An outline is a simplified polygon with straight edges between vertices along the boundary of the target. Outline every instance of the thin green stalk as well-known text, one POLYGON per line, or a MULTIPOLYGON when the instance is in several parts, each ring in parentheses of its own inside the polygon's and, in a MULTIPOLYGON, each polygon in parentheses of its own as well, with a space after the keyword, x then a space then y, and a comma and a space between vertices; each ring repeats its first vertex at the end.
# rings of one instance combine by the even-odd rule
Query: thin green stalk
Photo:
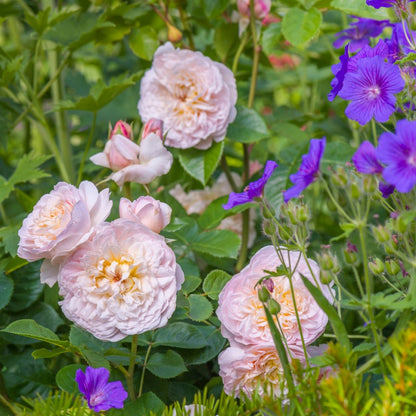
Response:
POLYGON ((363 263, 365 283, 366 290, 367 296, 367 306, 368 312, 370 319, 370 324, 376 346, 377 352, 379 357, 381 369, 384 375, 386 374, 385 363, 384 365, 381 349, 379 337, 377 331, 374 313, 373 308, 371 304, 371 296, 373 292, 373 287, 374 285, 372 276, 369 271, 368 265, 368 261, 367 250, 364 232, 363 226, 359 226, 359 233, 363 263))
POLYGON ((140 382, 138 397, 140 397, 141 396, 144 383, 144 378, 148 360, 152 346, 152 343, 150 343, 147 350, 144 361, 142 369, 141 377, 140 382))
POLYGON ((135 393, 133 377, 134 377, 134 371, 136 359, 138 340, 138 335, 133 335, 132 337, 131 350, 131 354, 129 362, 128 370, 127 383, 127 387, 130 400, 134 400, 136 399, 136 395, 135 393))
POLYGON ((345 211, 339 204, 334 197, 328 185, 325 180, 320 181, 323 183, 328 195, 329 196, 331 200, 337 208, 340 213, 350 222, 352 223, 356 223, 355 222, 345 211))
POLYGON ((248 39, 249 33, 250 32, 246 31, 245 32, 242 39, 241 40, 238 48, 234 57, 233 63, 232 66, 232 71, 235 77, 236 74, 239 60, 239 59, 246 44, 248 39))
POLYGON ((376 123, 374 119, 374 117, 371 121, 372 134, 373 136, 374 146, 378 147, 377 146, 378 142, 378 138, 376 128, 376 123))
POLYGON ((82 179, 83 171, 86 159, 87 156, 91 145, 96 125, 97 114, 96 110, 93 114, 93 119, 91 128, 87 143, 85 147, 83 155, 80 166, 78 172, 77 184, 79 185, 82 179))
POLYGON ((234 192, 238 192, 240 190, 239 189, 235 182, 233 178, 227 162, 226 159, 227 158, 223 155, 220 161, 221 167, 227 178, 227 180, 229 183, 231 187, 234 192))

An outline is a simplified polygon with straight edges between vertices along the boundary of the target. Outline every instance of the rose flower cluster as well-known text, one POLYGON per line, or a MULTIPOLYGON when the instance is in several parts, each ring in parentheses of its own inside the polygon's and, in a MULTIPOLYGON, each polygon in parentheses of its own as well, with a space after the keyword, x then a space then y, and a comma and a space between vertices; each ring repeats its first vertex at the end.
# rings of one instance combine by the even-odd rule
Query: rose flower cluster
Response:
MULTIPOLYGON (((264 270, 272 271, 283 264, 291 271, 290 276, 283 275, 269 277, 266 285, 271 297, 279 303, 281 309, 277 316, 278 325, 285 340, 289 359, 298 359, 304 362, 307 358, 304 351, 306 347, 308 356, 314 354, 309 346, 324 332, 328 318, 303 283, 301 274, 317 286, 319 279, 319 268, 316 262, 303 256, 300 252, 290 251, 280 247, 266 246, 257 252, 246 267, 226 284, 220 295, 217 314, 221 322, 221 333, 229 340, 230 346, 219 355, 220 375, 223 380, 225 393, 237 396, 242 392, 250 396, 256 388, 261 395, 268 384, 276 396, 281 396, 284 378, 282 365, 274 343, 262 304, 258 296, 258 282, 268 273, 264 270), (296 317, 297 310, 299 319, 296 317)), ((333 291, 330 286, 319 284, 323 294, 332 304, 334 299, 333 291)))
MULTIPOLYGON (((112 207, 108 189, 99 192, 93 183, 84 180, 78 187, 62 182, 58 183, 50 193, 43 196, 23 223, 19 233, 20 241, 18 251, 19 256, 29 261, 44 259, 41 269, 41 281, 51 286, 57 282, 59 286, 60 304, 66 317, 101 340, 114 341, 166 325, 176 306, 176 294, 184 280, 183 272, 176 262, 175 255, 162 236, 158 234, 170 221, 171 210, 169 206, 148 196, 139 198, 132 202, 125 198, 121 199, 119 209, 120 218, 106 223, 112 207)), ((140 145, 135 144, 130 137, 131 132, 124 123, 118 123, 107 142, 104 152, 92 157, 93 162, 112 168, 115 172, 109 177, 119 184, 134 180, 140 183, 147 183, 169 170, 172 162, 172 156, 163 145, 161 137, 154 132, 149 132, 148 124, 140 145)))

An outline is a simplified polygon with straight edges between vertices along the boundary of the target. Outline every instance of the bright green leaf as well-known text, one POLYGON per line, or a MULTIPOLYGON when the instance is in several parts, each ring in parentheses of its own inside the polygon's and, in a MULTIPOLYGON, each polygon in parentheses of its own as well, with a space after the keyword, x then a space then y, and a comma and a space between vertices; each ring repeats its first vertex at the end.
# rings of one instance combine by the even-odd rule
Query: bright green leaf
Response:
POLYGON ((79 388, 77 382, 75 381, 76 371, 79 369, 85 371, 86 367, 85 365, 77 364, 71 364, 62 368, 57 372, 56 377, 56 383, 60 389, 69 393, 79 393, 79 388))
POLYGON ((126 403, 123 409, 123 416, 149 416, 152 412, 159 416, 163 413, 163 411, 165 404, 159 399, 157 395, 152 392, 148 392, 141 395, 137 400, 130 402, 126 403))
POLYGON ((228 230, 214 230, 201 233, 195 236, 193 240, 189 242, 191 249, 197 252, 205 253, 212 256, 221 257, 236 258, 241 244, 239 236, 233 232, 228 230))
POLYGON ((208 274, 204 280, 203 287, 204 292, 212 299, 217 300, 221 291, 225 285, 231 278, 229 274, 222 270, 213 270, 208 274))
POLYGON ((179 153, 179 161, 186 172, 204 185, 207 183, 212 174, 215 170, 222 156, 224 145, 224 141, 217 143, 214 142, 210 148, 206 150, 190 149, 181 150, 179 153))
POLYGON ((189 309, 190 307, 189 315, 192 320, 197 321, 202 321, 206 320, 211 316, 213 311, 213 307, 211 303, 207 298, 202 295, 198 294, 191 294, 188 299, 189 299, 189 309))
POLYGON ((16 225, 11 225, 4 227, 0 228, 0 240, 2 240, 2 243, 6 252, 10 254, 10 256, 15 257, 17 254, 17 249, 19 241, 18 231, 21 227, 21 223, 16 225))
POLYGON ((235 43, 238 38, 238 29, 237 25, 231 25, 228 23, 223 23, 216 28, 214 39, 214 47, 218 55, 224 62, 230 50, 235 43))
POLYGON ((227 136, 230 140, 242 143, 249 143, 256 142, 270 135, 265 123, 261 116, 253 109, 242 106, 237 106, 237 116, 233 123, 228 126, 227 136))
POLYGON ((159 43, 156 31, 154 30, 152 26, 145 26, 137 29, 133 29, 129 37, 129 45, 132 50, 137 57, 150 61, 151 61, 156 50, 159 46, 159 43))
POLYGON ((64 349, 60 348, 53 349, 39 348, 41 349, 37 349, 32 352, 32 356, 36 359, 38 359, 51 358, 62 354, 66 352, 64 349))
POLYGON ((147 369, 155 375, 161 378, 166 378, 166 379, 175 377, 184 372, 188 370, 187 369, 181 356, 177 352, 170 350, 162 353, 157 352, 157 353, 152 354, 147 364, 147 369))
POLYGON ((282 30, 286 39, 296 47, 303 47, 318 34, 322 20, 322 14, 317 8, 311 8, 306 11, 293 6, 284 16, 282 23, 282 30))
POLYGON ((390 19, 388 12, 388 9, 383 7, 379 9, 376 9, 372 6, 368 6, 364 0, 332 0, 331 7, 335 9, 339 10, 349 15, 381 20, 390 19))
POLYGON ((279 44, 282 32, 281 23, 273 23, 268 26, 263 32, 262 39, 262 48, 264 52, 268 55, 270 55, 274 52, 281 49, 281 46, 279 44))
POLYGON ((31 319, 23 319, 21 320, 15 321, 8 325, 5 329, 1 330, 3 332, 19 335, 34 339, 41 341, 47 342, 54 345, 66 347, 70 344, 66 341, 60 340, 58 336, 53 332, 49 329, 40 325, 35 321, 31 319))

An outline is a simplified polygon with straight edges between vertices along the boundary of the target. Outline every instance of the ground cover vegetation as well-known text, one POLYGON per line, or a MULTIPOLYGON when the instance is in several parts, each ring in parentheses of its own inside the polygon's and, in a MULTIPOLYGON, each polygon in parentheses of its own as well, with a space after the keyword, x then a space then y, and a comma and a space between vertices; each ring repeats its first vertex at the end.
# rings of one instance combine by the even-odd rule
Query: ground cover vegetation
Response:
POLYGON ((0 413, 8 416, 153 415, 413 415, 416 410, 415 382, 416 324, 415 190, 416 180, 415 60, 416 56, 415 5, 413 0, 139 0, 5 1, 0 4, 0 117, 2 128, 0 159, 0 413))

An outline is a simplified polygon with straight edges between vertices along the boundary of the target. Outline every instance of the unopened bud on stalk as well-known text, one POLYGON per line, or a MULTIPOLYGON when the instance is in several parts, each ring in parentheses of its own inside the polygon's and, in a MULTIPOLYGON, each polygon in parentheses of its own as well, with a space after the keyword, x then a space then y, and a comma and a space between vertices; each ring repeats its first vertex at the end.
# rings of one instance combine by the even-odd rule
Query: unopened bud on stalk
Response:
POLYGON ((335 174, 331 176, 331 180, 334 185, 343 187, 344 186, 348 183, 348 177, 344 168, 343 167, 339 167, 335 173, 335 174))
POLYGON ((120 121, 117 121, 113 129, 111 127, 111 123, 110 126, 110 131, 108 139, 110 140, 114 135, 121 135, 129 139, 132 139, 132 130, 131 125, 123 121, 119 120, 120 121))
POLYGON ((349 241, 348 240, 346 248, 345 246, 343 253, 346 263, 347 263, 352 265, 357 263, 358 259, 357 253, 358 253, 357 247, 349 241))
POLYGON ((373 194, 377 189, 377 181, 374 175, 365 175, 363 181, 363 187, 365 192, 369 194, 373 194))
POLYGON ((272 279, 270 278, 266 279, 263 282, 264 287, 266 287, 269 292, 272 293, 273 293, 274 289, 274 283, 272 279))
POLYGON ((336 260, 335 259, 329 252, 325 253, 321 254, 323 255, 318 256, 318 260, 320 267, 324 270, 331 270, 334 268, 336 260))
POLYGON ((333 273, 329 270, 320 270, 320 280, 322 284, 327 284, 331 283, 334 277, 333 273))
POLYGON ((273 221, 269 220, 270 219, 265 219, 263 222, 263 231, 265 234, 270 236, 275 234, 276 232, 275 227, 273 221))
POLYGON ((395 254, 398 245, 397 242, 392 239, 390 239, 385 245, 384 243, 384 248, 387 254, 391 255, 395 254))
POLYGON ((405 221, 402 215, 400 215, 396 218, 395 218, 393 223, 394 225, 394 229, 400 233, 402 234, 406 232, 407 230, 408 225, 405 221))
POLYGON ((268 301, 270 297, 270 293, 266 287, 262 286, 258 289, 258 295, 259 299, 262 303, 266 303, 268 301))
POLYGON ((394 260, 390 259, 385 262, 385 265, 387 273, 393 276, 397 275, 400 271, 401 269, 399 264, 394 260))
POLYGON ((273 208, 269 206, 268 205, 267 210, 265 207, 262 211, 263 215, 264 218, 269 219, 273 218, 275 214, 275 212, 273 208))
POLYGON ((300 223, 301 222, 307 222, 309 218, 309 211, 307 206, 305 205, 300 205, 297 212, 297 217, 300 223))
POLYGON ((384 263, 378 258, 373 258, 368 264, 369 267, 372 273, 373 273, 376 275, 378 275, 384 272, 385 266, 384 268, 384 263))
POLYGON ((383 225, 378 225, 377 227, 373 227, 372 230, 376 240, 380 243, 385 243, 391 239, 390 233, 387 228, 382 226, 383 225))
POLYGON ((268 302, 268 307, 271 314, 276 315, 280 312, 281 308, 280 304, 274 299, 272 298, 270 298, 268 302))
POLYGON ((168 31, 168 40, 173 43, 174 43, 178 42, 182 40, 182 35, 181 31, 174 26, 167 22, 166 23, 168 31))

